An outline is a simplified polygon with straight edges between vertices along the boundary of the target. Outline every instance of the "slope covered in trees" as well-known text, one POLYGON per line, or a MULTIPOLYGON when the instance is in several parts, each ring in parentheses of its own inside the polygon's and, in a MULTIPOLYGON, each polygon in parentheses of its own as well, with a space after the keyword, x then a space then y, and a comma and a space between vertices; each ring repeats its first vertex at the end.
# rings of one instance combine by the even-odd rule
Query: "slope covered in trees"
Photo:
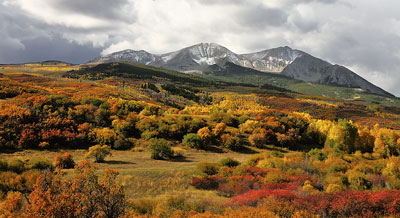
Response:
MULTIPOLYGON (((304 95, 275 88, 220 82, 160 69, 121 63, 112 63, 66 72, 62 68, 55 74, 40 71, 40 66, 25 67, 23 73, 17 71, 21 66, 10 67, 2 72, 0 79, 0 143, 1 159, 0 165, 1 215, 28 217, 57 217, 60 213, 72 217, 139 217, 143 216, 178 217, 237 217, 246 214, 256 217, 369 217, 398 216, 400 212, 397 203, 400 199, 399 185, 400 125, 400 108, 365 102, 304 95), (106 170, 104 177, 99 178, 94 166, 111 167, 118 163, 125 179, 131 177, 129 157, 137 156, 142 151, 147 155, 146 159, 155 170, 163 162, 182 164, 182 169, 176 168, 167 184, 186 184, 188 195, 172 195, 152 201, 143 196, 130 192, 134 182, 118 179, 116 170, 106 170), (186 152, 213 154, 214 152, 245 155, 241 162, 232 159, 214 160, 197 164, 186 152), (47 159, 38 160, 28 157, 31 151, 46 154, 60 149, 72 152, 54 157, 54 163, 47 159), (197 200, 189 195, 198 192, 218 195, 215 201, 197 200), (73 161, 75 153, 84 150, 77 160, 92 159, 97 163, 73 161), (120 156, 111 155, 117 151, 126 155, 125 162, 117 162, 120 156), (13 158, 6 152, 23 158, 13 158)), ((151 181, 146 181, 139 186, 147 187, 151 181)))

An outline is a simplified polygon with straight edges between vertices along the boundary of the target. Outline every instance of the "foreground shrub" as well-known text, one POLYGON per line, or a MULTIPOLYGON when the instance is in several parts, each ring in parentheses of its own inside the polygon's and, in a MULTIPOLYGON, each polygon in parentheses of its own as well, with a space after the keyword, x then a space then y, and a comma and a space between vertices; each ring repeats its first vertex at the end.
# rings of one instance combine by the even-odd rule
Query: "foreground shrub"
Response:
POLYGON ((251 145, 257 147, 257 148, 261 148, 265 146, 267 142, 267 141, 264 135, 260 133, 254 133, 248 137, 248 139, 251 145))
POLYGON ((0 203, 0 217, 23 217, 23 213, 22 215, 21 210, 23 207, 23 199, 24 201, 23 195, 19 192, 8 192, 5 200, 1 202, 0 203))
POLYGON ((272 184, 283 183, 288 181, 287 175, 283 172, 282 171, 277 169, 278 170, 274 170, 268 173, 267 174, 263 182, 266 184, 272 184))
POLYGON ((223 166, 230 167, 235 167, 241 164, 240 163, 239 161, 232 158, 228 158, 230 157, 222 159, 218 162, 223 166))
POLYGON ((222 180, 220 176, 216 175, 212 175, 214 176, 195 177, 192 178, 192 180, 190 184, 191 185, 198 189, 213 190, 217 189, 221 180, 222 180))
POLYGON ((111 147, 107 145, 102 145, 104 146, 99 145, 95 145, 95 146, 90 147, 88 152, 85 154, 85 158, 94 158, 95 160, 95 162, 103 162, 106 156, 111 156, 111 147))
POLYGON ((245 193, 235 196, 228 200, 227 204, 234 206, 248 205, 251 206, 263 205, 268 210, 283 217, 292 217, 295 211, 306 211, 313 215, 319 215, 323 217, 338 217, 342 218, 349 217, 359 218, 370 217, 399 217, 400 213, 400 207, 397 205, 400 200, 400 191, 394 190, 385 190, 373 192, 357 191, 347 191, 335 193, 313 194, 315 193, 305 194, 298 191, 298 186, 291 183, 284 183, 280 184, 274 184, 268 185, 259 190, 251 190, 245 193))
POLYGON ((192 133, 185 135, 182 141, 183 144, 192 148, 199 149, 201 149, 203 145, 203 141, 201 137, 198 134, 192 133))
POLYGON ((168 145, 168 141, 164 139, 159 139, 155 138, 150 140, 150 142, 151 158, 154 159, 159 160, 168 159, 172 158, 174 153, 170 146, 168 145))
POLYGON ((62 169, 69 169, 74 168, 75 164, 74 160, 73 159, 71 154, 67 152, 62 155, 58 155, 55 157, 54 164, 53 162, 54 167, 62 169))
POLYGON ((218 174, 218 173, 220 166, 220 165, 216 163, 211 163, 204 162, 197 164, 197 168, 199 171, 208 175, 213 175, 218 174))
POLYGON ((109 169, 105 170, 104 175, 100 178, 96 175, 94 166, 87 161, 83 161, 78 164, 73 179, 66 179, 59 174, 45 173, 38 177, 34 186, 34 190, 30 193, 29 198, 30 203, 27 205, 26 210, 27 217, 38 218, 43 217, 108 217, 112 218, 121 217, 125 213, 126 203, 123 187, 117 183, 118 171, 109 169))
MULTIPOLYGON (((26 171, 21 174, 22 179, 23 177, 24 185, 24 191, 22 192, 31 192, 34 188, 34 184, 35 184, 37 179, 43 172, 36 169, 32 169, 27 171, 26 171)), ((49 171, 47 172, 52 172, 50 171, 49 171)))
POLYGON ((344 188, 340 185, 336 184, 329 184, 326 189, 326 192, 329 193, 335 193, 343 191, 344 188))
POLYGON ((221 144, 226 148, 233 150, 238 150, 242 147, 241 145, 241 141, 239 137, 237 136, 233 136, 229 134, 224 134, 222 135, 221 136, 221 144))
POLYGON ((24 189, 24 178, 20 175, 14 172, 7 171, 5 172, 1 172, 0 175, 0 190, 4 193, 6 193, 10 191, 23 191, 24 189))

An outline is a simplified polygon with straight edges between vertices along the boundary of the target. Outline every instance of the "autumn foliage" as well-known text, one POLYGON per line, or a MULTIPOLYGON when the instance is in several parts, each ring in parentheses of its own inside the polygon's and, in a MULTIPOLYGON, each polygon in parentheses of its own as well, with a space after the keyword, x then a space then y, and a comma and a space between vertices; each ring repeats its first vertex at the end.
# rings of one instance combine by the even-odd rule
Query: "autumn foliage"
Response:
POLYGON ((37 181, 32 192, 29 196, 29 203, 26 209, 27 217, 75 217, 79 216, 90 217, 119 217, 124 213, 125 207, 125 198, 122 186, 116 184, 116 177, 119 173, 114 170, 106 170, 103 177, 99 178, 95 175, 94 166, 87 162, 80 162, 76 167, 77 175, 71 180, 62 179, 60 175, 48 173, 40 176, 37 181))
MULTIPOLYGON (((177 79, 177 75, 166 73, 168 81, 158 78, 154 71, 139 70, 120 73, 99 65, 94 71, 81 75, 82 71, 73 71, 66 80, 21 73, 0 75, 0 150, 8 153, 65 149, 70 151, 56 156, 53 163, 39 159, 18 159, 0 160, 0 217, 151 217, 280 217, 400 217, 400 141, 400 112, 398 108, 370 103, 271 91, 248 86, 240 86, 243 92, 235 92, 231 85, 217 83, 207 86, 188 74, 176 84, 172 84, 173 79, 177 79), (171 197, 163 202, 139 199, 126 200, 124 189, 117 177, 119 172, 107 169, 100 178, 93 164, 87 161, 75 164, 71 149, 87 149, 86 158, 102 163, 114 150, 148 151, 149 158, 165 161, 185 161, 185 150, 207 150, 202 152, 240 152, 257 153, 245 161, 239 162, 233 159, 198 164, 197 168, 179 175, 190 180, 191 190, 202 193, 211 193, 223 199, 218 202, 208 200, 197 202, 189 197, 171 197)), ((127 65, 118 63, 116 67, 123 67, 127 65)))

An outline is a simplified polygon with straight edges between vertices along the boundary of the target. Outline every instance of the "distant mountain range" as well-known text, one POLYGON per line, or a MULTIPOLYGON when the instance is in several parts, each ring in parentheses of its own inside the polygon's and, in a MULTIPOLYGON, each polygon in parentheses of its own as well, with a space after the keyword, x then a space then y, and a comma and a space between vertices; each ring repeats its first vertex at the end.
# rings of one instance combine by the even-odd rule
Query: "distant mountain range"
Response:
POLYGON ((362 89, 375 94, 390 97, 395 96, 376 86, 345 67, 338 65, 334 65, 313 56, 302 51, 285 47, 280 47, 247 54, 237 54, 222 46, 215 43, 200 43, 180 50, 160 55, 152 54, 143 50, 125 50, 94 58, 88 63, 102 63, 126 61, 139 63, 163 68, 186 73, 205 73, 212 74, 215 68, 219 72, 225 68, 227 63, 233 64, 245 68, 249 68, 261 72, 273 73, 278 74, 302 81, 328 85, 362 89))

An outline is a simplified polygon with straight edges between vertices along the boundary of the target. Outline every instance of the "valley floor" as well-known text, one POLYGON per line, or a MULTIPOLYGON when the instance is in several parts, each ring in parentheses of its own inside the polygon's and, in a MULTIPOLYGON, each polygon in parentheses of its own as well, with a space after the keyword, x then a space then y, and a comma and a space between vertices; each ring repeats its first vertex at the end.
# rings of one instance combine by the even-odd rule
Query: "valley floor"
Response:
MULTIPOLYGON (((146 151, 140 152, 112 150, 112 157, 107 157, 104 163, 94 163, 97 170, 97 174, 100 175, 108 168, 116 169, 120 174, 119 178, 121 183, 125 186, 125 191, 128 198, 142 198, 159 196, 171 192, 199 192, 189 185, 192 177, 201 174, 196 168, 197 164, 204 162, 217 162, 222 159, 228 157, 233 158, 242 162, 246 161, 252 154, 236 153, 238 152, 218 153, 192 150, 185 152, 183 159, 175 159, 171 161, 161 160, 155 160, 150 158, 150 152, 146 151)), ((82 161, 87 150, 66 150, 48 151, 26 150, 21 152, 11 153, 0 153, 0 159, 10 160, 13 159, 29 160, 34 159, 41 159, 49 162, 53 162, 54 158, 61 153, 70 152, 76 163, 82 161)), ((66 177, 72 177, 74 173, 74 169, 65 169, 66 177)))

